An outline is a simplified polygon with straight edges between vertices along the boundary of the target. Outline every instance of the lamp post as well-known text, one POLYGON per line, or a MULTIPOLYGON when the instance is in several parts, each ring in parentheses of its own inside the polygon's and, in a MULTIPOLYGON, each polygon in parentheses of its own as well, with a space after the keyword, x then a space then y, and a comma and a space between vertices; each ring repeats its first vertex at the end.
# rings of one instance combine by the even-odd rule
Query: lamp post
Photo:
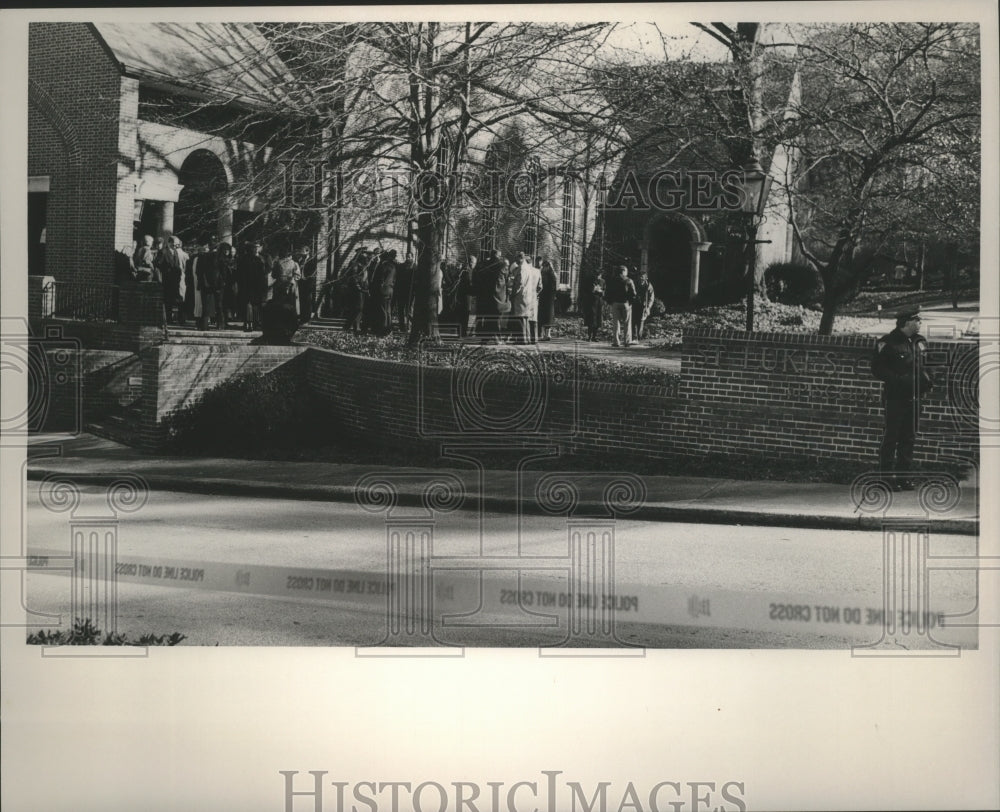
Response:
POLYGON ((742 205, 740 211, 744 221, 745 236, 743 241, 745 245, 745 268, 748 278, 747 287, 747 332, 753 332, 755 287, 755 273, 754 262, 756 245, 770 243, 770 240, 756 240, 757 230, 763 218, 763 212, 772 180, 763 170, 757 158, 752 156, 744 166, 742 172, 742 205))

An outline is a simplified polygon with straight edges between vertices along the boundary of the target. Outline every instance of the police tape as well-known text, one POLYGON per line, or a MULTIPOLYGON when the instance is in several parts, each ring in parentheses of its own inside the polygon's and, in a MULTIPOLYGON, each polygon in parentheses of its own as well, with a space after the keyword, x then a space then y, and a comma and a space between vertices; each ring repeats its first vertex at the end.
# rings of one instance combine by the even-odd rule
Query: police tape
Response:
MULTIPOLYGON (((256 595, 368 603, 383 601, 387 590, 387 578, 370 572, 241 564, 127 556, 118 555, 115 564, 115 575, 118 582, 181 588, 191 588, 219 592, 235 592, 256 595)), ((32 550, 27 559, 28 570, 60 574, 70 574, 63 564, 56 566, 54 562, 66 559, 66 554, 45 550, 32 550)), ((88 556, 77 558, 76 567, 86 572, 88 556)))
MULTIPOLYGON (((587 585, 572 590, 570 573, 531 574, 530 558, 508 569, 426 569, 423 575, 405 577, 367 571, 259 565, 128 556, 118 556, 114 569, 118 583, 226 592, 313 602, 361 610, 426 613, 445 627, 480 626, 486 613, 503 626, 565 627, 569 623, 592 629, 621 623, 707 627, 828 636, 875 643, 886 629, 930 637, 942 644, 966 647, 977 646, 979 618, 974 589, 966 600, 934 600, 931 606, 915 610, 888 606, 882 595, 870 594, 847 601, 828 595, 784 594, 664 585, 617 585, 602 591, 587 585)), ((34 549, 26 558, 29 572, 70 575, 64 552, 34 549)), ((87 556, 76 559, 77 573, 87 571, 87 556)))

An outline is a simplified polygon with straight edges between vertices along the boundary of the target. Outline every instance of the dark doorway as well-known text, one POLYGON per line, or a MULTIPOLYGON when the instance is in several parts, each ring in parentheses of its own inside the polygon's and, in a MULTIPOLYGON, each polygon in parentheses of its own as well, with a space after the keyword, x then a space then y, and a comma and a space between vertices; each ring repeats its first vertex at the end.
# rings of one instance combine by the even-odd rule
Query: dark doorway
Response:
POLYGON ((159 201, 148 200, 143 202, 141 212, 135 234, 134 235, 137 245, 141 245, 144 236, 148 235, 154 237, 154 240, 160 236, 160 226, 162 222, 163 203, 159 201))
POLYGON ((187 157, 182 165, 178 179, 182 187, 174 212, 174 231, 185 245, 200 241, 205 237, 213 239, 218 235, 219 215, 224 205, 228 186, 222 162, 209 150, 196 150, 187 157))
POLYGON ((668 305, 680 302, 686 302, 690 297, 691 241, 690 231, 684 224, 675 220, 662 219, 650 225, 648 236, 647 266, 650 279, 658 298, 668 305))
POLYGON ((45 258, 47 207, 48 192, 29 192, 28 197, 28 267, 30 275, 45 275, 45 258))

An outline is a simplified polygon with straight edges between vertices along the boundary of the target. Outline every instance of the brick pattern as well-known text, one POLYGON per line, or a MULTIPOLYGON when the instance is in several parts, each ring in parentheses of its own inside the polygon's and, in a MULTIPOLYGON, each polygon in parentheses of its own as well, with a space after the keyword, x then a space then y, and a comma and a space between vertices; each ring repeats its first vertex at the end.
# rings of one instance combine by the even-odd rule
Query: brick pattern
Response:
POLYGON ((293 361, 306 348, 291 346, 251 346, 243 344, 231 345, 207 343, 203 344, 164 344, 146 349, 140 354, 143 380, 141 412, 140 446, 151 450, 162 446, 164 438, 164 421, 176 411, 199 400, 205 392, 238 375, 253 372, 266 372, 293 361))
MULTIPOLYGON (((702 328, 684 333, 681 392, 688 404, 681 428, 688 430, 678 444, 693 451, 698 448, 747 454, 764 453, 780 456, 869 460, 876 454, 883 427, 881 383, 872 376, 869 363, 876 341, 868 336, 822 336, 811 334, 769 334, 702 328)), ((927 361, 940 384, 924 399, 915 459, 924 464, 951 457, 973 460, 978 458, 978 374, 969 376, 970 358, 978 358, 978 345, 970 342, 930 342, 927 361)))
MULTIPOLYGON (((238 374, 296 363, 312 389, 329 405, 329 418, 346 434, 390 449, 401 446, 434 450, 443 442, 554 443, 570 453, 624 452, 651 459, 680 455, 722 454, 793 459, 875 462, 883 418, 878 381, 871 377, 868 361, 875 343, 870 337, 739 333, 734 331, 700 330, 685 333, 680 389, 554 379, 543 371, 533 376, 477 371, 474 363, 456 368, 431 367, 351 356, 317 348, 232 345, 159 345, 141 353, 143 384, 142 444, 155 449, 163 441, 163 421, 176 410, 196 401, 209 389, 238 374)), ((931 342, 928 359, 941 384, 924 402, 915 461, 926 464, 947 460, 978 461, 978 346, 969 342, 931 342)))
POLYGON ((69 349, 70 341, 58 341, 38 344, 38 351, 45 353, 44 376, 36 380, 36 376, 29 377, 29 403, 40 396, 47 399, 46 409, 38 415, 45 420, 33 428, 45 431, 75 431, 115 410, 136 404, 141 396, 141 364, 138 356, 130 351, 94 349, 69 349), (44 384, 44 392, 34 392, 34 386, 44 384))
POLYGON ((164 341, 164 327, 150 326, 57 320, 48 319, 37 324, 32 321, 32 328, 36 334, 41 335, 48 329, 55 329, 60 336, 79 342, 81 346, 93 349, 110 350, 122 350, 135 353, 164 341))
POLYGON ((134 139, 130 153, 120 138, 119 120, 130 115, 131 95, 137 92, 134 82, 124 80, 118 68, 85 23, 32 23, 29 27, 29 174, 51 176, 46 239, 46 273, 63 279, 70 275, 76 280, 107 284, 113 278, 112 258, 116 245, 131 243, 131 186, 124 179, 134 165, 134 139))
POLYGON ((134 285, 122 287, 119 294, 119 304, 118 319, 121 324, 128 325, 160 326, 164 324, 162 284, 155 282, 139 282, 134 285))
MULTIPOLYGON (((432 447, 446 439, 501 438, 530 441, 550 438, 572 453, 629 452, 646 458, 717 453, 746 456, 873 461, 884 425, 879 382, 872 377, 867 363, 875 341, 864 336, 825 337, 808 335, 756 334, 751 338, 731 331, 701 330, 685 334, 682 382, 678 393, 665 388, 579 381, 560 384, 527 381, 523 376, 494 374, 483 378, 477 389, 462 371, 358 358, 312 348, 305 355, 309 385, 329 402, 333 418, 350 434, 361 433, 382 444, 432 447)), ((970 343, 931 343, 929 359, 941 377, 941 385, 924 402, 915 459, 922 464, 956 457, 971 461, 978 459, 977 393, 974 379, 963 373, 979 349, 970 343)))

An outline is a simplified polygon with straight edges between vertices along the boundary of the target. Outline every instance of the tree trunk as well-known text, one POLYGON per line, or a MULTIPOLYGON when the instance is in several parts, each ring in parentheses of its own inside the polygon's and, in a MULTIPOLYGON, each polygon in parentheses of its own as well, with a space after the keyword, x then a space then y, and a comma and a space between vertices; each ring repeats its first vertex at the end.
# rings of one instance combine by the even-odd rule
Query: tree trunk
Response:
POLYGON ((443 230, 434 220, 433 213, 427 212, 422 212, 418 215, 416 232, 417 244, 417 267, 423 272, 429 273, 439 266, 442 259, 443 230))
MULTIPOLYGON (((417 213, 416 224, 417 275, 425 280, 433 278, 441 262, 445 227, 439 212, 432 210, 422 209, 417 213)), ((442 289, 437 303, 424 300, 414 302, 414 317, 416 321, 417 308, 435 309, 433 313, 428 313, 426 325, 429 339, 435 343, 440 343, 440 334, 438 328, 440 313, 436 311, 437 304, 443 304, 443 278, 441 278, 442 289)))
POLYGON ((922 292, 924 288, 926 253, 926 246, 922 241, 918 247, 917 266, 917 290, 922 292))
POLYGON ((836 296, 830 293, 826 293, 823 298, 822 313, 818 334, 827 336, 832 334, 833 327, 839 306, 839 302, 836 296))
POLYGON ((957 310, 958 306, 958 248, 956 243, 948 243, 947 248, 946 260, 947 266, 947 276, 948 284, 951 290, 952 303, 953 309, 957 310))
MULTIPOLYGON (((731 93, 736 127, 736 133, 729 146, 730 159, 737 167, 742 167, 752 158, 763 158, 764 146, 758 135, 764 127, 763 108, 763 90, 760 79, 759 63, 762 55, 757 43, 761 27, 759 23, 744 23, 737 24, 730 46, 736 75, 736 85, 731 93)), ((768 301, 763 267, 758 268, 758 246, 754 244, 748 248, 749 271, 753 276, 753 288, 758 297, 768 301)), ((757 226, 750 229, 753 239, 757 238, 757 226)))

